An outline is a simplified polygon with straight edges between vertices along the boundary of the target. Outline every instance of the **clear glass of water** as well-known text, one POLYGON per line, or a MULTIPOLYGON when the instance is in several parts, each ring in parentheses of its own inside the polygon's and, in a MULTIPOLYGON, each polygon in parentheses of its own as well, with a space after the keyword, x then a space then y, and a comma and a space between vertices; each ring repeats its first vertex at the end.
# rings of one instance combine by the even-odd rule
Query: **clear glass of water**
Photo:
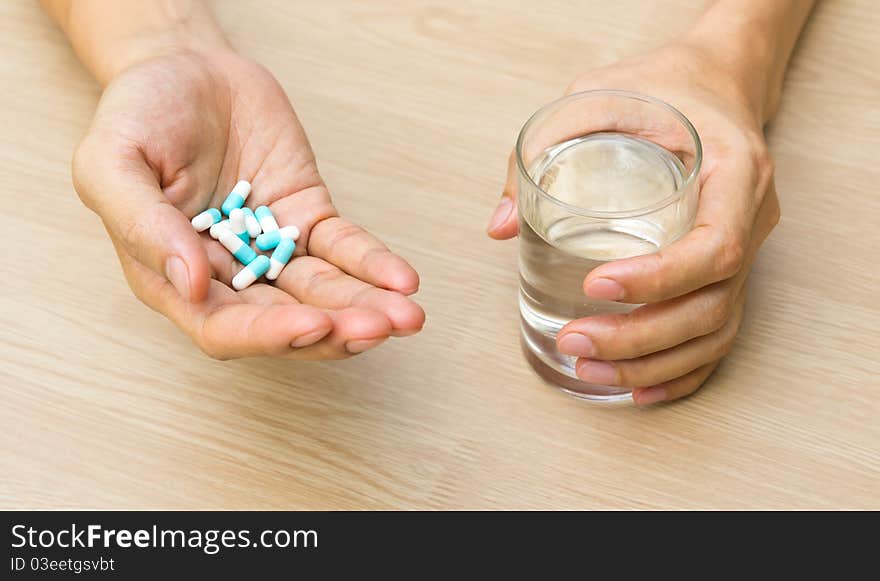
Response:
POLYGON ((590 384, 575 377, 575 358, 557 352, 555 340, 560 329, 573 319, 597 315, 628 312, 640 306, 587 298, 583 291, 583 280, 592 269, 611 261, 655 252, 686 234, 693 225, 699 197, 698 177, 702 158, 700 138, 691 123, 679 111, 659 99, 627 91, 599 90, 574 94, 550 103, 536 112, 521 129, 515 151, 519 175, 519 233, 520 309, 523 350, 530 363, 540 376, 578 398, 607 402, 631 400, 630 389, 590 384))

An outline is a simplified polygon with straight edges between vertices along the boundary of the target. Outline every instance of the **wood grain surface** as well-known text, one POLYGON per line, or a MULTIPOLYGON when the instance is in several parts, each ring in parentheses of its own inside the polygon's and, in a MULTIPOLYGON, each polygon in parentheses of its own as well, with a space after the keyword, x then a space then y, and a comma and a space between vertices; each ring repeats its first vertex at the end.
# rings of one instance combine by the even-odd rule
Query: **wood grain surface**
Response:
POLYGON ((492 242, 482 233, 503 182, 506 159, 520 125, 535 108, 556 97, 578 72, 656 46, 687 26, 701 10, 702 1, 438 1, 216 2, 216 14, 236 46, 271 69, 292 97, 341 212, 374 232, 413 263, 421 275, 420 301, 429 315, 424 331, 345 362, 303 363, 264 359, 216 362, 203 355, 169 322, 139 303, 127 287, 99 220, 76 199, 69 172, 70 154, 89 123, 100 93, 35 1, 0 2, 0 166, 3 182, 0 343, 0 507, 7 508, 809 508, 880 508, 880 276, 876 261, 880 243, 880 15, 870 0, 822 1, 810 21, 791 65, 780 113, 769 131, 784 216, 757 261, 751 281, 747 317, 733 352, 698 394, 680 403, 649 409, 584 405, 541 383, 523 359, 518 342, 515 242, 492 242))

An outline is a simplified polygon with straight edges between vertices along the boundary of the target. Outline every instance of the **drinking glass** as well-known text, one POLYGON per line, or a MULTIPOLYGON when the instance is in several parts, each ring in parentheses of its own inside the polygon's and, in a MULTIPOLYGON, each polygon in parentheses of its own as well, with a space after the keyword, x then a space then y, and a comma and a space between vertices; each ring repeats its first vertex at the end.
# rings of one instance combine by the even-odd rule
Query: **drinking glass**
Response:
POLYGON ((538 375, 578 398, 606 402, 631 400, 631 389, 586 383, 576 378, 575 358, 556 351, 556 335, 571 320, 589 316, 628 312, 640 306, 588 298, 583 292, 583 280, 591 270, 610 261, 656 252, 686 234, 693 225, 699 197, 698 177, 702 158, 700 138, 689 120, 669 104, 647 95, 617 90, 595 90, 570 95, 542 107, 523 125, 516 146, 519 188, 519 251, 521 336, 524 353, 538 375))

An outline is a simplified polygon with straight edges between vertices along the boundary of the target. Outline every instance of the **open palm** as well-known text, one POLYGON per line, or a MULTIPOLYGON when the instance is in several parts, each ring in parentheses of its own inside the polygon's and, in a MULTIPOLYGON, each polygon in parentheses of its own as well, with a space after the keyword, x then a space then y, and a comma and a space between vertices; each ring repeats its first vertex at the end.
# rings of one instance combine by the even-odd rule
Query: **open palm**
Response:
POLYGON ((105 90, 92 126, 74 158, 74 181, 81 199, 102 218, 113 242, 131 288, 140 299, 175 322, 209 355, 219 358, 266 355, 300 358, 339 358, 371 348, 389 336, 417 333, 424 321, 422 309, 406 296, 418 291, 417 272, 374 237, 338 215, 320 175, 309 142, 282 88, 266 69, 229 51, 209 53, 180 52, 144 62, 123 72, 105 90), (238 293, 228 285, 241 266, 217 241, 194 232, 188 219, 208 207, 218 207, 239 178, 254 184, 248 206, 268 205, 281 225, 296 225, 301 231, 295 256, 274 284, 258 283, 238 293))

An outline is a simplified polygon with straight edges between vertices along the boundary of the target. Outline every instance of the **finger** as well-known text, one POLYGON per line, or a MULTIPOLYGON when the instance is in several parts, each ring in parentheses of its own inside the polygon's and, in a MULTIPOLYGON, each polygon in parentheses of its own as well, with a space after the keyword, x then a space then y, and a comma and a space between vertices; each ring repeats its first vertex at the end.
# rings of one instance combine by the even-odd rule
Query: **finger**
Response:
MULTIPOLYGON (((297 301, 326 309, 338 310, 353 307, 372 309, 383 314, 392 325, 392 336, 404 336, 414 334, 422 328, 425 318, 423 309, 413 301, 399 293, 377 288, 346 274, 328 262, 312 256, 296 256, 289 262, 275 282, 276 287, 297 301)), ((220 245, 211 240, 207 246, 213 274, 216 279, 229 285, 232 279, 243 267, 220 245)))
POLYGON ((290 356, 299 348, 314 344, 332 332, 333 324, 332 318, 315 306, 296 304, 254 304, 242 302, 235 304, 228 304, 207 313, 195 313, 190 315, 189 326, 195 326, 194 334, 200 347, 211 356, 220 359, 257 356, 290 356))
POLYGON ((329 334, 333 328, 333 318, 320 309, 309 305, 301 305, 283 292, 266 285, 256 285, 244 293, 238 293, 219 281, 211 280, 206 298, 198 303, 186 303, 169 282, 126 254, 122 252, 123 271, 142 301, 152 308, 164 314, 189 335, 206 354, 219 359, 266 355, 270 356, 289 355, 301 347, 313 344, 329 334), (257 301, 253 303, 244 302, 245 298, 257 301))
POLYGON ((653 386, 635 389, 633 391, 633 401, 638 405, 648 405, 664 401, 671 401, 692 394, 707 380, 719 363, 714 362, 696 369, 683 376, 667 382, 653 386))
POLYGON ((716 171, 705 180, 700 195, 700 205, 694 229, 682 238, 655 253, 611 262, 594 269, 585 279, 583 287, 585 294, 594 298, 631 303, 649 303, 680 296, 696 289, 733 276, 741 270, 745 263, 759 206, 755 203, 757 187, 767 188, 770 183, 758 184, 761 177, 751 163, 728 161, 725 167, 716 171))
POLYGON ((119 241, 125 253, 172 283, 180 297, 187 301, 199 302, 207 296, 209 281, 209 265, 200 236, 194 231, 187 217, 170 203, 163 193, 155 176, 138 148, 134 146, 98 142, 94 138, 86 140, 78 149, 74 161, 74 181, 78 193, 86 205, 100 216, 111 237, 119 241))
POLYGON ((716 331, 728 320, 736 305, 735 300, 744 284, 750 266, 760 246, 779 219, 779 205, 772 185, 759 212, 744 267, 734 278, 713 284, 692 293, 665 301, 645 305, 627 314, 589 317, 575 320, 564 327, 557 336, 557 347, 563 353, 586 358, 607 360, 630 359, 672 347, 685 341, 716 331))
POLYGON ((622 314, 592 316, 572 321, 563 327, 557 337, 557 347, 561 353, 590 359, 611 360, 632 359, 674 347, 686 341, 715 332, 727 322, 734 311, 735 301, 739 288, 738 280, 720 282, 681 297, 642 306, 628 313, 622 314))
POLYGON ((489 236, 495 239, 508 239, 517 235, 518 231, 518 218, 516 208, 516 204, 518 193, 518 176, 517 172, 515 154, 511 153, 508 162, 507 175, 502 197, 491 218, 487 230, 489 236))
POLYGON ((269 284, 257 283, 237 292, 241 301, 250 304, 270 306, 271 305, 280 305, 301 304, 297 300, 288 293, 269 284))
MULTIPOLYGON (((284 356, 295 359, 342 359, 371 348, 381 343, 390 335, 401 336, 417 332, 424 323, 424 313, 418 305, 402 295, 376 288, 346 275, 331 265, 319 259, 305 256, 293 258, 276 281, 277 287, 265 284, 256 284, 238 293, 245 300, 262 304, 304 303, 323 309, 333 322, 333 332, 307 350, 298 349, 284 356), (328 284, 335 279, 342 284, 328 284)), ((212 266, 219 280, 227 284, 242 267, 220 244, 209 245, 212 266)))
POLYGON ((333 322, 333 329, 331 333, 318 343, 292 352, 285 356, 290 359, 305 360, 343 359, 376 347, 382 343, 390 336, 391 328, 386 318, 379 313, 370 309, 351 308, 338 311, 327 311, 333 322))
MULTIPOLYGON (((391 326, 391 335, 404 336, 414 334, 422 328, 425 318, 424 311, 413 301, 399 293, 377 288, 350 276, 321 259, 309 256, 299 256, 293 258, 282 271, 274 286, 256 284, 240 293, 256 292, 254 295, 242 294, 262 302, 279 300, 276 294, 264 294, 269 288, 288 297, 291 302, 300 302, 324 309, 340 310, 355 307, 374 310, 384 315, 391 326)), ((229 252, 215 241, 208 239, 206 243, 213 276, 219 281, 230 286, 232 278, 244 267, 228 253, 229 252)))
POLYGON ((416 303, 399 293, 377 288, 347 274, 328 262, 314 256, 294 257, 281 273, 276 282, 277 287, 288 292, 302 302, 328 309, 342 309, 353 307, 373 310, 384 315, 391 325, 392 333, 397 336, 409 335, 417 332, 422 328, 425 318, 424 312, 416 303))
POLYGON ((406 295, 415 293, 419 286, 419 277, 413 268, 402 258, 391 252, 383 243, 360 227, 340 217, 331 217, 317 223, 311 230, 308 245, 308 254, 321 258, 353 276, 374 286, 399 292, 406 295))
POLYGON ((635 388, 653 385, 672 380, 708 363, 719 360, 728 354, 732 346, 741 321, 745 294, 743 290, 737 300, 735 311, 722 328, 715 332, 689 341, 672 348, 634 359, 610 361, 579 359, 576 364, 576 373, 580 379, 595 384, 621 386, 635 388))
POLYGON ((254 207, 265 204, 270 208, 280 226, 296 226, 302 233, 297 241, 297 255, 304 255, 306 250, 309 246, 312 228, 321 221, 337 216, 338 214, 330 198, 329 192, 318 176, 319 184, 300 190, 286 188, 279 191, 271 191, 264 194, 260 193, 251 201, 254 207))

